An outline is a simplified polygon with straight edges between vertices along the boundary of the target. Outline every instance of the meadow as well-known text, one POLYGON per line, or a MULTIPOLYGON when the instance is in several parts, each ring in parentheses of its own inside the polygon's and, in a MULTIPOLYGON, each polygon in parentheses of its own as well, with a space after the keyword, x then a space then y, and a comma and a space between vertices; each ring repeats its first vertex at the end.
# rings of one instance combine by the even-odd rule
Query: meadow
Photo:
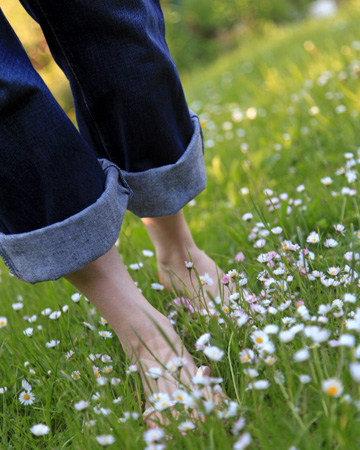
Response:
MULTIPOLYGON (((360 306, 359 301, 360 221, 358 180, 360 157, 360 72, 359 1, 355 1, 342 8, 335 17, 278 27, 269 25, 265 37, 255 38, 206 68, 198 68, 183 79, 189 107, 199 115, 202 123, 209 187, 184 209, 198 246, 214 258, 228 276, 218 281, 223 298, 213 300, 213 307, 195 312, 158 285, 152 245, 140 221, 128 212, 116 245, 135 282, 152 304, 170 318, 198 365, 210 365, 214 392, 220 382, 227 399, 218 405, 201 400, 192 391, 174 406, 180 413, 175 419, 168 408, 157 407, 170 423, 149 431, 142 417, 145 399, 139 376, 129 364, 116 338, 103 338, 111 330, 95 309, 64 280, 28 285, 13 278, 2 263, 0 290, 0 448, 8 450, 47 449, 95 450, 105 446, 115 449, 277 449, 281 450, 356 449, 360 447, 360 306), (206 420, 189 422, 185 404, 194 404, 206 420), (227 290, 231 293, 229 306, 222 301, 227 290)), ((197 380, 200 385, 210 383, 209 379, 197 380)))

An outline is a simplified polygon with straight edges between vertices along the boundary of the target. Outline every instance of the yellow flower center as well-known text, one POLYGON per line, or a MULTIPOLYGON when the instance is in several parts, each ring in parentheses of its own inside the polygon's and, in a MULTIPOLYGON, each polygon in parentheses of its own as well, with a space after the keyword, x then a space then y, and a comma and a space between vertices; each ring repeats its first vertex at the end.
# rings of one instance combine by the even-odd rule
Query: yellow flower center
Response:
POLYGON ((182 395, 177 395, 177 399, 181 401, 183 401, 183 399, 182 395))
POLYGON ((165 407, 166 406, 166 402, 162 402, 164 403, 161 403, 161 407, 165 407))
POLYGON ((339 389, 335 386, 332 386, 328 388, 327 393, 328 395, 333 396, 337 394, 338 390, 339 389))
POLYGON ((242 362, 246 362, 249 361, 250 357, 249 355, 244 355, 242 358, 242 362))
POLYGON ((96 378, 100 376, 99 372, 95 372, 95 376, 96 378))
POLYGON ((268 359, 267 363, 270 364, 271 364, 275 361, 272 359, 268 359))
POLYGON ((0 324, 0 326, 4 326, 5 325, 5 321, 1 321, 0 324))
POLYGON ((263 343, 263 339, 261 337, 257 337, 256 339, 256 343, 260 344, 263 343))
POLYGON ((25 395, 24 393, 24 400, 29 400, 30 399, 30 395, 26 393, 25 395))
POLYGON ((105 371, 105 373, 107 373, 111 371, 111 369, 110 368, 106 368, 105 371))

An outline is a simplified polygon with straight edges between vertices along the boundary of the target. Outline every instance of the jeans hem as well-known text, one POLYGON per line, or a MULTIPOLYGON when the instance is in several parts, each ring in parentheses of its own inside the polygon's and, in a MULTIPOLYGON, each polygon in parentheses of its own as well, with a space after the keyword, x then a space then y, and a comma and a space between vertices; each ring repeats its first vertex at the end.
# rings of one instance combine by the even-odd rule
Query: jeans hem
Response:
POLYGON ((140 217, 156 217, 176 214, 181 208, 206 188, 206 174, 204 160, 204 149, 202 132, 198 116, 190 110, 191 117, 194 127, 194 131, 189 144, 184 153, 176 163, 151 169, 141 172, 133 173, 122 171, 122 174, 126 182, 135 194, 129 199, 128 208, 131 212, 140 217))
POLYGON ((100 159, 99 162, 106 174, 105 190, 96 202, 78 213, 60 222, 30 232, 7 235, 0 232, 0 255, 12 274, 21 280, 30 283, 34 283, 42 281, 55 280, 84 267, 110 250, 118 238, 121 226, 132 191, 123 179, 121 172, 116 166, 106 159, 100 159))

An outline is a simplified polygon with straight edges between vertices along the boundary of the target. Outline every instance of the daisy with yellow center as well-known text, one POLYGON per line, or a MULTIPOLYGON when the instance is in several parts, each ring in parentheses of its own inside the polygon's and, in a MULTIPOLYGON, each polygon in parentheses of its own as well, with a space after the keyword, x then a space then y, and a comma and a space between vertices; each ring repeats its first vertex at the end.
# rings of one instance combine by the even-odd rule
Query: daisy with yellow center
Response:
POLYGON ((322 386, 323 392, 330 396, 331 397, 339 397, 342 393, 344 389, 342 383, 339 379, 335 378, 331 378, 322 381, 322 386))
POLYGON ((30 391, 24 391, 20 393, 19 397, 19 401, 24 405, 32 405, 35 399, 35 398, 34 394, 30 391))
POLYGON ((5 317, 0 317, 0 328, 5 327, 7 324, 7 318, 5 317))
POLYGON ((269 342, 269 338, 267 334, 263 331, 257 330, 251 334, 251 338, 254 343, 256 347, 261 347, 265 345, 265 344, 269 342))
POLYGON ((79 371, 73 371, 71 375, 71 376, 74 380, 78 380, 80 377, 81 376, 79 371))

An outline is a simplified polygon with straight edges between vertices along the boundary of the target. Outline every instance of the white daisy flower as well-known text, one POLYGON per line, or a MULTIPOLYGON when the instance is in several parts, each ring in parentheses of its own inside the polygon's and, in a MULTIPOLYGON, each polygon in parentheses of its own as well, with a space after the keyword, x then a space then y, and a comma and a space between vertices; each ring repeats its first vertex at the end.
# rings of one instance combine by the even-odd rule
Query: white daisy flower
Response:
POLYGON ((37 436, 41 436, 49 433, 50 429, 47 425, 41 424, 36 424, 31 427, 30 430, 33 434, 37 436))
POLYGON ((306 240, 306 242, 311 243, 318 243, 320 239, 320 237, 318 233, 314 231, 312 231, 309 235, 306 240))
POLYGON ((184 421, 186 422, 181 423, 178 427, 179 431, 188 431, 194 429, 195 427, 194 423, 189 420, 184 421))
POLYGON ((33 404, 35 399, 35 395, 30 391, 24 391, 22 392, 21 392, 18 398, 22 405, 31 405, 33 404))
POLYGON ((29 327, 24 330, 23 331, 24 335, 29 336, 27 337, 32 337, 33 335, 33 331, 35 330, 31 327, 29 327))
POLYGON ((73 371, 71 375, 71 376, 74 380, 78 380, 81 376, 80 372, 78 371, 73 371))
POLYGON ((251 437, 250 433, 247 432, 240 436, 240 438, 234 443, 233 448, 233 450, 242 450, 249 446, 251 442, 251 437))
POLYGON ((80 400, 80 401, 74 404, 74 408, 79 411, 86 409, 90 404, 89 402, 82 400, 80 400))
POLYGON ((325 185, 329 185, 333 183, 333 181, 331 177, 327 176, 328 177, 325 177, 321 179, 321 183, 325 185))
POLYGON ((311 380, 311 377, 309 375, 305 374, 301 374, 299 377, 300 382, 304 384, 308 384, 311 380))
POLYGON ((78 303, 79 302, 81 298, 81 294, 79 293, 74 293, 71 297, 71 298, 74 303, 78 303))
POLYGON ((151 286, 151 288, 155 290, 160 291, 164 290, 164 286, 162 284, 158 283, 152 283, 151 286))
POLYGON ((134 263, 129 265, 129 268, 135 271, 138 270, 143 267, 143 263, 139 262, 141 263, 134 263))
POLYGON ((45 346, 48 348, 53 348, 61 343, 60 342, 59 340, 51 340, 51 341, 46 343, 45 346))
POLYGON ((107 446, 113 444, 115 441, 115 439, 113 435, 99 435, 101 436, 96 436, 96 439, 99 444, 103 446, 107 446))
POLYGON ((24 304, 23 306, 23 303, 19 302, 14 303, 12 304, 12 308, 16 311, 17 311, 23 308, 24 304))
POLYGON ((349 366, 349 370, 352 377, 355 382, 360 383, 360 363, 351 363, 349 366))
POLYGON ((112 332, 106 331, 98 331, 99 335, 105 339, 110 338, 114 337, 112 336, 112 332))
POLYGON ((49 313, 49 318, 53 320, 59 319, 62 313, 60 312, 62 311, 56 311, 52 312, 50 315, 49 313))
POLYGON ((152 444, 153 442, 157 442, 162 440, 165 436, 165 434, 164 430, 158 427, 157 428, 153 428, 146 431, 143 436, 144 441, 148 444, 152 444))
POLYGON ((224 351, 215 346, 207 346, 203 351, 206 356, 210 359, 214 361, 220 361, 224 355, 224 351))
POLYGON ((154 256, 154 252, 150 250, 144 249, 143 251, 142 249, 142 254, 146 257, 150 257, 154 256))
POLYGON ((6 317, 0 317, 0 328, 5 327, 7 325, 8 321, 6 317))
POLYGON ((302 349, 301 349, 295 352, 294 357, 294 361, 297 362, 302 362, 308 359, 309 359, 310 355, 309 350, 306 348, 302 349))
POLYGON ((162 376, 162 369, 159 367, 150 367, 147 372, 145 372, 146 375, 155 380, 162 376))
POLYGON ((339 397, 342 393, 344 388, 342 383, 339 379, 335 378, 331 378, 322 381, 322 386, 323 392, 332 397, 339 397))

